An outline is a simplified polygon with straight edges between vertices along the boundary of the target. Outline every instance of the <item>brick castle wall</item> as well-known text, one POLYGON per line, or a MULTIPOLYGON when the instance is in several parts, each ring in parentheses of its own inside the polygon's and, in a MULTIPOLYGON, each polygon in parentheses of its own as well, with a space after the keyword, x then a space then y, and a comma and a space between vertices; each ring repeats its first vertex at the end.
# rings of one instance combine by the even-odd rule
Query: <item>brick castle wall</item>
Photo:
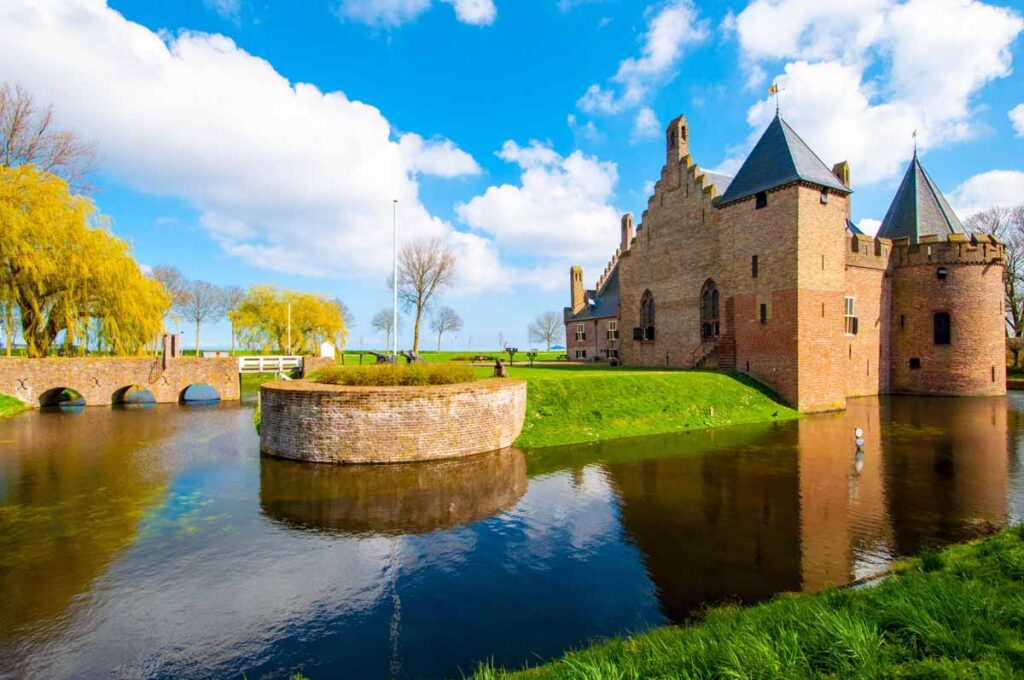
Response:
POLYGON ((40 399, 47 391, 60 388, 70 388, 80 393, 88 405, 108 405, 116 402, 126 388, 136 385, 151 392, 157 402, 178 402, 185 388, 194 384, 206 384, 214 388, 223 400, 238 400, 239 396, 238 360, 234 358, 175 358, 164 370, 161 357, 114 357, 42 358, 34 359, 1 357, 0 362, 0 393, 16 397, 33 406, 40 406, 40 399))
POLYGON ((526 383, 520 380, 495 379, 462 384, 422 387, 357 387, 326 385, 301 381, 283 381, 264 384, 261 388, 261 450, 268 455, 321 463, 393 463, 452 458, 509 447, 521 433, 526 410, 526 383))

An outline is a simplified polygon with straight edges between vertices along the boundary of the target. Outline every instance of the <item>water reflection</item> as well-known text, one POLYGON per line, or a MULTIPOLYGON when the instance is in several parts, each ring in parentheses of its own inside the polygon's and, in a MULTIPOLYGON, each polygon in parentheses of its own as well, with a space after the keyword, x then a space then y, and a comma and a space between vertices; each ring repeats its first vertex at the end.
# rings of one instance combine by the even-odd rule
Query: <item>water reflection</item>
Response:
POLYGON ((526 465, 522 453, 513 448, 464 459, 395 465, 351 466, 321 465, 264 457, 260 461, 260 506, 267 516, 286 525, 303 529, 353 535, 397 535, 426 533, 478 521, 513 507, 526 490, 526 465))

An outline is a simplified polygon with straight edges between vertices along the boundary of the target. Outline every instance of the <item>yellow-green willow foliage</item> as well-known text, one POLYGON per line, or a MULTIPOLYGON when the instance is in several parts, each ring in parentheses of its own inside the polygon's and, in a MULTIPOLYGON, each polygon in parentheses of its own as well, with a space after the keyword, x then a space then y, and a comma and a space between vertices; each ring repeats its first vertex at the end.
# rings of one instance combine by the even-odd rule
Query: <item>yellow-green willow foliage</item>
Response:
POLYGON ((30 356, 44 356, 61 333, 67 347, 91 344, 116 355, 139 354, 158 337, 162 329, 162 318, 171 301, 160 283, 144 275, 129 252, 127 244, 110 233, 106 221, 89 199, 73 194, 65 180, 27 165, 0 168, 0 303, 18 308, 22 333, 30 356))
POLYGON ((290 348, 292 353, 298 354, 314 352, 322 341, 339 339, 343 345, 347 333, 340 308, 335 302, 319 295, 281 289, 269 285, 253 286, 229 316, 243 345, 249 348, 267 352, 287 352, 290 348), (291 343, 288 337, 288 307, 291 303, 291 343))

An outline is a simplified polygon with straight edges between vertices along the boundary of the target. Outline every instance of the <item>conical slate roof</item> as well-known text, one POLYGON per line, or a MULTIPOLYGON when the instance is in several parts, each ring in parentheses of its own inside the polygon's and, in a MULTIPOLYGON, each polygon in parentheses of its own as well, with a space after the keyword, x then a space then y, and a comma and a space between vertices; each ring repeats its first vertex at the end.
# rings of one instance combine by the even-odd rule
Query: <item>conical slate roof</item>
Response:
POLYGON ((915 244, 922 236, 937 236, 944 237, 952 233, 965 234, 964 227, 921 164, 915 151, 913 159, 887 212, 877 236, 891 239, 908 238, 915 244))
POLYGON ((741 167, 739 171, 718 203, 720 205, 740 200, 764 191, 800 181, 804 181, 850 194, 850 189, 844 185, 780 116, 776 115, 741 167))

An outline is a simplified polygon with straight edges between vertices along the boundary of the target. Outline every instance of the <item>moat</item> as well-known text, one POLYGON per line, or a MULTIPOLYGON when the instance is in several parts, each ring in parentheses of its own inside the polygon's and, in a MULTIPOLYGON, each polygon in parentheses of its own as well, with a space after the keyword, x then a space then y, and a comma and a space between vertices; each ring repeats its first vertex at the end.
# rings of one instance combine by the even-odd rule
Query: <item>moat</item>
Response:
POLYGON ((812 416, 796 421, 526 452, 512 450, 469 459, 396 468, 314 466, 260 457, 250 404, 224 404, 202 408, 162 405, 142 409, 88 408, 76 413, 32 412, 0 422, 0 677, 280 677, 300 668, 311 677, 456 678, 486 658, 510 667, 549 658, 587 641, 685 619, 708 602, 755 602, 781 591, 814 590, 881 572, 892 559, 984 534, 1024 516, 1024 393, 1002 398, 893 398, 852 400, 846 413, 812 416), (864 428, 865 456, 854 456, 853 429, 864 428))

